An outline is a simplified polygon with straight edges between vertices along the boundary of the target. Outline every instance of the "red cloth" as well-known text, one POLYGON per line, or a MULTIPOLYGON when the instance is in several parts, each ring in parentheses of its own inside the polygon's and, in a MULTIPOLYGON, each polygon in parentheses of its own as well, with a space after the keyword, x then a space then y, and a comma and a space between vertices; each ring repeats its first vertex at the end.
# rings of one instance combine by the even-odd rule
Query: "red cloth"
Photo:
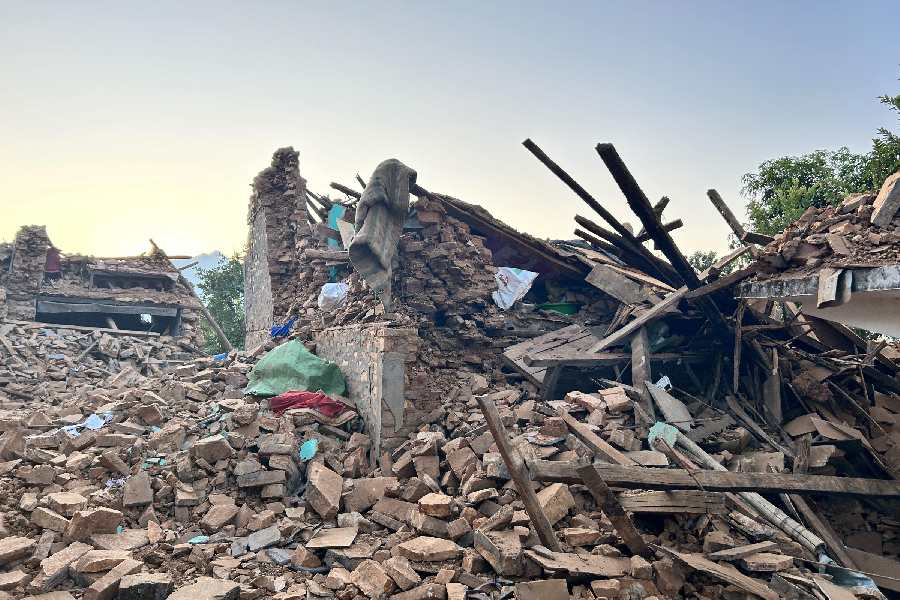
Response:
POLYGON ((343 403, 333 399, 321 392, 299 391, 290 391, 269 399, 270 408, 279 416, 287 410, 297 408, 306 408, 315 410, 328 418, 333 418, 351 409, 343 403))

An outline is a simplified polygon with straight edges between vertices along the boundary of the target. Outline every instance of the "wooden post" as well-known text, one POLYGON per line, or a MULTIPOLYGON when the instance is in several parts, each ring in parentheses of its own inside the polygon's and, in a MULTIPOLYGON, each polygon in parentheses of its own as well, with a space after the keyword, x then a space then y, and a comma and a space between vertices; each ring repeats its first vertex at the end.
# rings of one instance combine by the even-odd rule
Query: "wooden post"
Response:
MULTIPOLYGON (((669 234, 664 229, 653 211, 652 206, 612 144, 602 143, 597 145, 596 150, 624 194, 629 205, 641 221, 647 231, 689 289, 695 289, 702 286, 696 272, 681 252, 669 234)), ((715 303, 708 297, 703 297, 696 302, 712 325, 714 334, 721 335, 728 331, 727 323, 715 303)))
POLYGON ((631 337, 631 347, 632 359, 631 363, 632 385, 639 390, 641 407, 649 418, 648 425, 656 421, 656 415, 653 401, 647 388, 645 382, 652 381, 649 344, 648 336, 646 327, 642 327, 631 337))
POLYGON ((592 465, 587 465, 578 469, 578 473, 585 485, 590 490, 596 501, 615 528, 632 554, 650 558, 651 554, 650 550, 617 499, 599 473, 592 465))
MULTIPOLYGON (((743 243, 767 244, 771 242, 774 238, 759 233, 747 232, 715 189, 709 189, 707 195, 720 214, 728 224, 737 238, 743 243)), ((754 247, 751 251, 754 256, 758 253, 754 247)))
POLYGON ((180 283, 188 289, 193 297, 196 299, 200 307, 201 312, 213 329, 220 343, 230 352, 235 349, 228 339, 215 319, 204 304, 197 295, 192 285, 183 275, 171 261, 164 251, 150 238, 151 246, 164 257, 177 274, 180 283))
POLYGON ((510 443, 495 404, 485 396, 478 396, 477 400, 492 435, 531 520, 535 527, 538 536, 542 544, 552 551, 560 552, 561 548, 550 523, 543 511, 532 487, 532 482, 528 474, 524 461, 518 452, 510 443))

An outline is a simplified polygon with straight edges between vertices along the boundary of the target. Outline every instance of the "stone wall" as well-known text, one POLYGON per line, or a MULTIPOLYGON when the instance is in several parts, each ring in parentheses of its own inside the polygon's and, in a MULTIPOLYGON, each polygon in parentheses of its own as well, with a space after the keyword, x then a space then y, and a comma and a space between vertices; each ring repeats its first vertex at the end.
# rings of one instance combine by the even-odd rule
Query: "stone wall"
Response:
POLYGON ((34 300, 40 289, 43 279, 47 253, 50 243, 45 226, 23 226, 16 235, 14 244, 10 270, 6 279, 7 297, 6 302, 9 319, 31 320, 35 318, 35 309, 34 300))
POLYGON ((296 247, 301 240, 309 235, 306 207, 306 182, 299 173, 299 153, 291 147, 278 149, 273 155, 271 165, 259 173, 254 180, 248 215, 248 223, 250 230, 247 256, 245 260, 245 311, 247 334, 246 347, 252 347, 266 340, 266 330, 284 316, 281 312, 274 314, 274 307, 284 303, 287 295, 287 285, 297 272, 296 247))
POLYGON ((392 328, 383 323, 358 324, 325 329, 315 334, 316 354, 337 364, 346 378, 349 398, 355 403, 373 441, 373 450, 376 457, 380 456, 381 448, 390 449, 397 439, 405 439, 407 434, 418 422, 422 407, 408 406, 405 391, 409 380, 412 363, 416 360, 417 336, 415 329, 405 328, 392 328))

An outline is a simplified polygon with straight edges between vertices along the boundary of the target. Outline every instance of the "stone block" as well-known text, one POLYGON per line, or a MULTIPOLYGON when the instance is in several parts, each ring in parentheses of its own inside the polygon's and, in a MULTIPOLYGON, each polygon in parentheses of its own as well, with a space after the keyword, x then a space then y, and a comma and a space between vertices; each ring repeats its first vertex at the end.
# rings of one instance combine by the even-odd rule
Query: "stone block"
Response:
POLYGON ((307 503, 324 519, 330 519, 335 517, 340 509, 341 494, 343 490, 343 478, 334 471, 317 462, 309 465, 307 474, 308 480, 306 492, 307 503))
POLYGON ((553 525, 563 518, 567 514, 569 510, 575 506, 575 501, 567 485, 562 483, 554 483, 537 493, 537 497, 543 511, 547 517, 551 525, 553 525))

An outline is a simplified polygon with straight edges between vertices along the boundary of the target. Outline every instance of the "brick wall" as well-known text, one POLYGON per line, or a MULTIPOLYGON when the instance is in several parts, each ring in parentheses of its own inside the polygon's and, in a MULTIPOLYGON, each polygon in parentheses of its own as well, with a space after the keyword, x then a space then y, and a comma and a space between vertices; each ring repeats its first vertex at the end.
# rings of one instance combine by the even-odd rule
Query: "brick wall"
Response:
POLYGON ((395 440, 406 437, 406 433, 417 424, 423 407, 409 406, 406 399, 406 391, 412 363, 416 360, 417 338, 416 329, 389 327, 382 323, 358 324, 325 329, 315 334, 316 354, 337 364, 346 378, 349 398, 354 402, 367 427, 367 431, 372 438, 375 456, 380 456, 381 447, 389 450, 395 440))

